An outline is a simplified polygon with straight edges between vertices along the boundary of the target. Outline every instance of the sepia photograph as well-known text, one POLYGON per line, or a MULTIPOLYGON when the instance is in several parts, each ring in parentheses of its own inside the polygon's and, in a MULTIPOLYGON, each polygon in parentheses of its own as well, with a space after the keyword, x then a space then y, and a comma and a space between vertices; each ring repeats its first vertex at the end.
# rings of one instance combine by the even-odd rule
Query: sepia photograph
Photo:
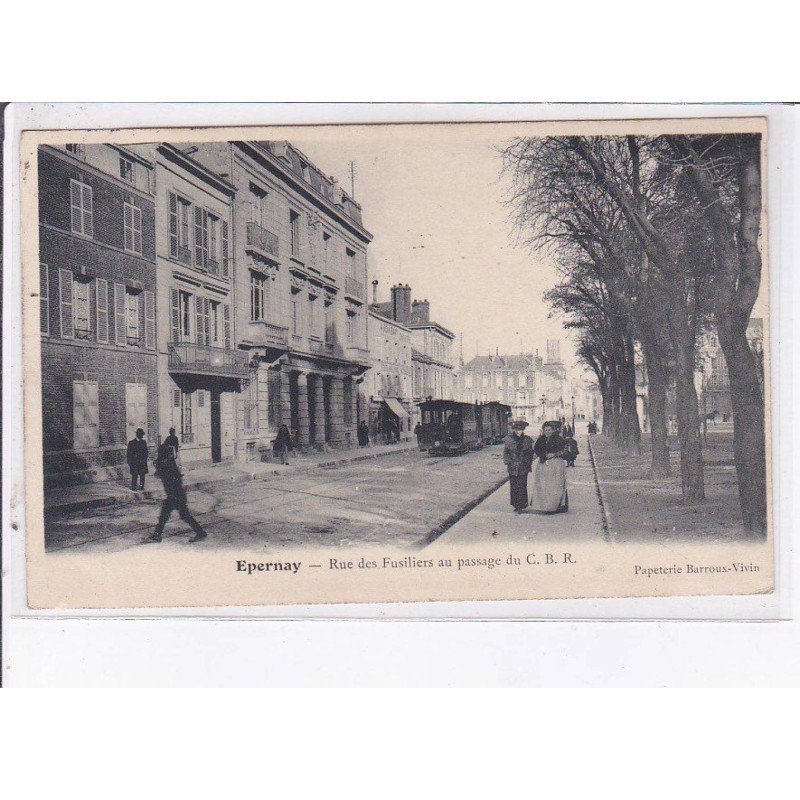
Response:
POLYGON ((21 150, 25 292, 26 434, 29 601, 36 608, 755 594, 774 588, 770 492, 769 338, 765 119, 747 118, 587 122, 292 126, 267 128, 85 130, 23 133, 21 150))

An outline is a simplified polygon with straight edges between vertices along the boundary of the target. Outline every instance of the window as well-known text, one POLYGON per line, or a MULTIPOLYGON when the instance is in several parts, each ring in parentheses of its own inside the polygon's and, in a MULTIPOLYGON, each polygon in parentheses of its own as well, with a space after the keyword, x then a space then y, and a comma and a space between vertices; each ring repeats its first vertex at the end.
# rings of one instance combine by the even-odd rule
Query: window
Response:
POLYGON ((328 344, 333 344, 335 331, 334 327, 333 310, 333 304, 326 301, 324 310, 325 328, 325 342, 328 344))
POLYGON ((66 145, 66 150, 74 155, 79 158, 85 159, 85 146, 82 144, 72 143, 66 145))
POLYGON ((70 182, 71 226, 72 232, 91 237, 93 237, 92 187, 72 178, 70 182))
POLYGON ((87 381, 73 381, 73 449, 80 450, 99 447, 99 419, 98 396, 98 383, 87 381))
POLYGON ((180 426, 182 441, 185 443, 194 441, 192 418, 192 393, 188 391, 180 391, 180 426))
POLYGON ((267 193, 259 187, 251 183, 249 187, 250 197, 251 221, 261 227, 266 227, 266 201, 267 193))
POLYGON ((75 338, 80 339, 89 339, 91 335, 90 308, 89 293, 90 295, 90 281, 75 277, 73 281, 73 321, 75 338))
POLYGON ((309 314, 308 318, 309 322, 309 334, 314 337, 319 337, 319 332, 318 328, 319 324, 319 318, 318 310, 319 306, 317 297, 313 295, 308 295, 309 307, 309 314))
POLYGON ((142 254, 142 210, 128 203, 124 203, 124 250, 138 254, 142 254))
POLYGON ((196 340, 198 344, 205 345, 209 345, 211 342, 209 311, 210 304, 208 299, 195 296, 196 320, 196 329, 197 333, 196 340))
POLYGON ((205 270, 207 266, 209 244, 208 213, 202 208, 195 206, 194 211, 194 254, 195 266, 205 270))
POLYGON ((330 265, 330 246, 331 236, 328 232, 324 231, 322 232, 323 252, 323 261, 324 267, 326 272, 328 272, 330 265))
POLYGON ((140 347, 139 293, 134 291, 126 287, 125 302, 126 333, 127 341, 127 345, 140 347))
POLYGON ((349 248, 345 248, 345 253, 347 258, 348 274, 352 277, 356 278, 356 256, 355 252, 349 248))
POLYGON ((209 311, 210 331, 211 345, 218 347, 225 347, 224 336, 223 315, 222 304, 217 301, 209 301, 209 311))
POLYGON ((124 157, 120 156, 119 161, 119 173, 121 178, 127 182, 133 184, 135 181, 134 165, 132 161, 124 157))
POLYGON ((222 220, 221 225, 221 250, 222 272, 223 277, 228 277, 230 272, 229 259, 229 245, 228 222, 222 220))
POLYGON ((219 252, 218 248, 219 236, 219 226, 220 222, 219 218, 209 213, 208 216, 208 261, 207 265, 209 270, 212 274, 219 274, 219 252))
POLYGON ((178 291, 178 298, 179 324, 179 339, 182 341, 192 341, 192 295, 184 291, 178 291))
POLYGON ((353 345, 354 341, 354 332, 355 316, 354 312, 347 310, 346 329, 346 337, 348 345, 353 345))
POLYGON ((244 398, 244 427, 248 430, 258 430, 258 379, 257 372, 253 372, 244 398))
POLYGON ((49 312, 50 308, 49 303, 49 273, 47 264, 40 264, 40 333, 44 335, 49 335, 50 330, 49 312))
POLYGON ((251 305, 251 321, 265 320, 266 316, 267 284, 267 277, 255 271, 251 270, 250 275, 250 281, 251 295, 250 299, 251 305))
POLYGON ((292 256, 299 257, 300 255, 300 216, 298 212, 290 210, 290 234, 291 252, 292 256))
POLYGON ((189 221, 191 204, 186 200, 173 193, 170 193, 169 202, 170 256, 177 259, 187 265, 191 263, 191 257, 189 233, 189 221))

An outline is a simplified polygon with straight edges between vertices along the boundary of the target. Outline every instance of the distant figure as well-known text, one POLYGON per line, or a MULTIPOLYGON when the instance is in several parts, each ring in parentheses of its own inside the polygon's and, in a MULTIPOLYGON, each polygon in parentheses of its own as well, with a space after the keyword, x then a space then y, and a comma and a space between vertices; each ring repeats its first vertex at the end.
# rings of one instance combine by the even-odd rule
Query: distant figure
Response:
POLYGON ((280 463, 285 465, 288 464, 288 452, 293 449, 293 445, 291 435, 287 424, 282 424, 279 429, 278 433, 273 445, 273 449, 276 456, 280 458, 280 463))
POLYGON ((574 436, 574 430, 569 423, 565 423, 563 429, 563 435, 565 438, 574 436))
POLYGON ((158 449, 156 464, 158 474, 162 481, 166 494, 166 498, 162 503, 158 521, 154 533, 143 541, 146 543, 162 541, 162 534, 167 521, 174 510, 178 511, 181 519, 188 524, 194 532, 194 536, 189 539, 190 544, 206 538, 207 533, 191 514, 188 510, 186 492, 182 482, 182 475, 175 461, 172 448, 163 442, 158 449))
POLYGON ((174 453, 174 457, 176 461, 178 460, 179 442, 174 426, 169 429, 169 435, 165 438, 164 443, 165 444, 173 449, 174 453))
POLYGON ((595 422, 593 421, 588 422, 588 427, 587 431, 589 435, 593 435, 597 433, 597 426, 595 422))
POLYGON ((360 447, 366 447, 369 443, 369 428, 366 421, 362 420, 358 425, 357 434, 358 442, 360 447))
POLYGON ((135 433, 135 438, 129 441, 127 447, 127 462, 129 466, 131 477, 131 491, 144 490, 145 476, 149 471, 148 466, 148 446, 144 438, 144 429, 138 428, 135 433))
POLYGON ((528 474, 531 470, 534 455, 532 439, 523 433, 528 424, 526 420, 518 418, 511 423, 512 432, 504 441, 504 450, 503 459, 508 471, 510 486, 510 501, 515 513, 520 513, 528 506, 528 493, 527 488, 528 474))
POLYGON ((535 455, 539 458, 534 478, 531 506, 537 511, 545 513, 566 512, 568 508, 568 500, 564 459, 565 441, 557 432, 557 423, 546 422, 543 427, 543 433, 537 440, 534 446, 535 455))
POLYGON ((564 459, 567 467, 575 467, 575 461, 579 453, 577 442, 572 433, 571 435, 565 437, 564 459))

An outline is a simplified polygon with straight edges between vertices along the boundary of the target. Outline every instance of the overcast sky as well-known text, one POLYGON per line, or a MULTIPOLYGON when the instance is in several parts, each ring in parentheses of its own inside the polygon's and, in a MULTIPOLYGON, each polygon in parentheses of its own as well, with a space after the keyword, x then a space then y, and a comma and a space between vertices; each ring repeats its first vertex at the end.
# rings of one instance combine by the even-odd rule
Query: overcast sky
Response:
MULTIPOLYGON (((559 322, 548 318, 548 309, 540 297, 557 280, 551 264, 516 245, 507 207, 508 183, 502 176, 499 149, 506 139, 498 136, 498 126, 371 126, 363 136, 326 131, 325 140, 290 137, 325 173, 338 177, 344 189, 350 191, 349 161, 355 161, 355 196, 363 209, 364 224, 375 238, 369 248, 370 279, 379 279, 379 300, 388 300, 391 285, 399 282, 411 284, 413 298, 430 300, 432 318, 463 338, 464 356, 467 360, 477 353, 516 353, 538 349, 544 355, 547 338, 566 338, 559 322)), ((566 360, 570 349, 564 340, 562 357, 566 360)))

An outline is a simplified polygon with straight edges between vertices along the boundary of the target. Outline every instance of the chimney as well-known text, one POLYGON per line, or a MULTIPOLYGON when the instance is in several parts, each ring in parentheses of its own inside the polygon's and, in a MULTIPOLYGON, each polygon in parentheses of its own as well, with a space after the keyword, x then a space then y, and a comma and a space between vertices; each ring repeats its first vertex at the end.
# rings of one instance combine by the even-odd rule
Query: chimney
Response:
POLYGON ((377 304, 378 300, 378 296, 377 294, 379 281, 377 279, 373 279, 372 283, 373 291, 373 298, 372 300, 373 304, 377 304))
POLYGON ((417 300, 412 303, 412 317, 415 322, 422 323, 426 323, 430 322, 430 305, 428 299, 417 300))
POLYGON ((392 316, 395 321, 402 323, 406 323, 410 321, 412 308, 411 307, 411 289, 409 285, 398 284, 391 288, 392 302, 392 316))

